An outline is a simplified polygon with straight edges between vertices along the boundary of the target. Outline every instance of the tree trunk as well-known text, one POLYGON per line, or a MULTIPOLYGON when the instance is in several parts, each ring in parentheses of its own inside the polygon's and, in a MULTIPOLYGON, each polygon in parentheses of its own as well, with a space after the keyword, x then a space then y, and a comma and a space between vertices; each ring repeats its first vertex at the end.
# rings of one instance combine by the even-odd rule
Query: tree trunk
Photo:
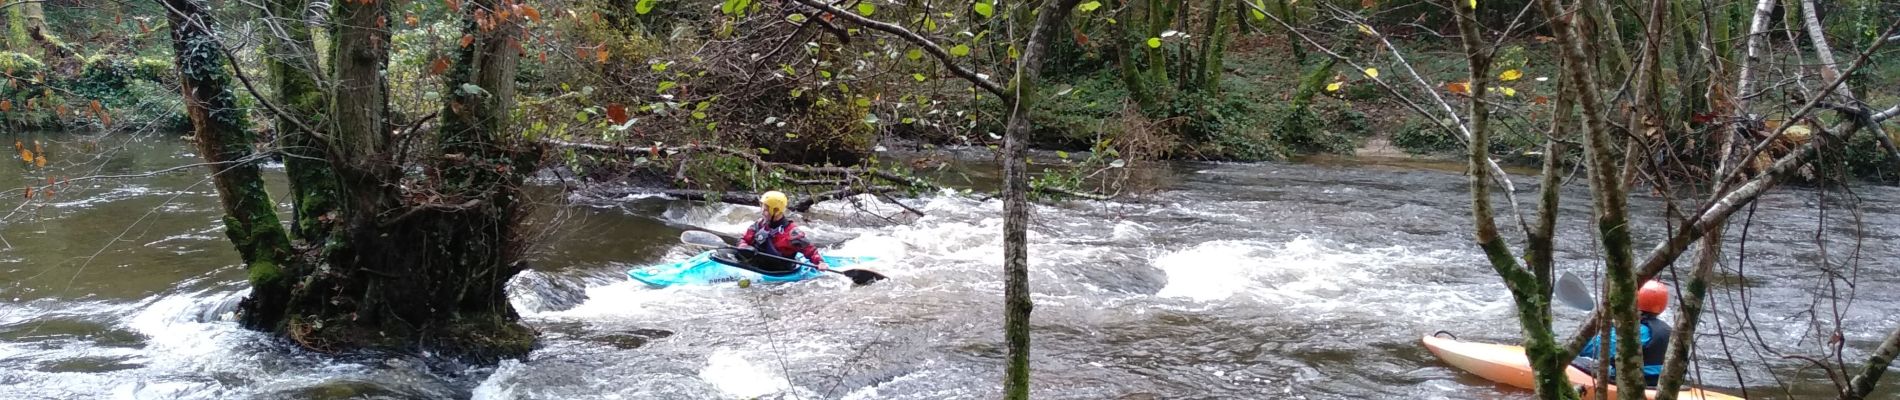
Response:
POLYGON ((1033 130, 1030 112, 1035 101, 1034 95, 1042 59, 1047 49, 1047 42, 1055 35, 1079 0, 1051 0, 1043 3, 1026 45, 1026 50, 1016 66, 1016 75, 1011 87, 1010 112, 1007 120, 1004 165, 1006 185, 1004 191, 1005 222, 1004 226, 1006 287, 1005 300, 1005 329, 1008 357, 1004 386, 1005 399, 1024 400, 1029 398, 1030 315, 1033 309, 1028 282, 1028 262, 1027 233, 1029 205, 1026 196, 1029 188, 1026 158, 1027 138, 1033 130))
POLYGON ((232 241, 246 266, 253 291, 243 302, 244 308, 258 311, 242 313, 241 324, 254 329, 269 329, 279 320, 291 281, 282 270, 289 258, 290 243, 280 224, 260 174, 244 112, 227 86, 230 80, 226 67, 226 59, 211 28, 207 6, 202 0, 163 0, 159 4, 167 9, 176 63, 180 72, 180 86, 200 152, 211 165, 212 177, 224 211, 227 237, 232 241))
POLYGON ((75 51, 54 35, 47 29, 44 9, 41 2, 20 4, 17 8, 21 8, 25 19, 25 30, 29 38, 35 42, 43 51, 42 62, 46 63, 50 68, 62 75, 77 75, 80 61, 75 51))
POLYGON ((1665 358, 1664 369, 1660 377, 1655 400, 1674 400, 1684 383, 1689 358, 1693 352, 1695 333, 1698 326, 1714 268, 1719 262, 1720 247, 1722 242, 1722 226, 1717 226, 1704 237, 1694 269, 1688 282, 1684 285, 1675 326, 1669 339, 1668 352, 1665 358))
POLYGON ((1848 387, 1844 389, 1840 399, 1845 400, 1858 400, 1866 398, 1873 390, 1884 373, 1890 366, 1896 354, 1900 354, 1900 328, 1896 328, 1869 357, 1861 372, 1852 378, 1848 387))
MULTIPOLYGON (((280 303, 254 302, 245 305, 245 313, 259 316, 258 328, 275 330, 306 348, 324 352, 350 349, 405 350, 425 347, 443 355, 485 362, 526 354, 533 344, 533 332, 521 325, 504 292, 505 282, 524 268, 521 255, 526 241, 517 230, 522 217, 520 183, 540 157, 505 134, 512 102, 514 69, 519 53, 514 46, 515 21, 503 21, 485 11, 499 6, 493 2, 471 2, 462 16, 464 31, 477 40, 460 50, 447 82, 443 127, 422 179, 396 185, 403 177, 390 136, 386 84, 381 75, 390 53, 387 26, 388 2, 341 2, 333 4, 333 87, 325 129, 334 142, 312 139, 321 147, 305 150, 328 156, 335 181, 312 176, 322 168, 290 171, 299 193, 316 200, 298 204, 306 210, 337 207, 316 216, 318 225, 303 225, 301 235, 327 237, 324 243, 311 243, 291 277, 299 284, 289 288, 256 286, 254 296, 288 296, 280 303), (321 189, 323 182, 336 183, 335 189, 321 189)), ((301 96, 285 92, 285 123, 305 115, 318 96, 307 91, 301 96)), ((275 67, 307 72, 293 59, 275 67)), ((298 81, 281 75, 279 84, 296 89, 298 81)))
POLYGON ((27 25, 24 8, 16 6, 4 8, 7 19, 6 47, 9 51, 32 55, 38 54, 31 44, 27 29, 27 25))
MULTIPOLYGON (((1481 36, 1475 11, 1458 1, 1447 1, 1456 12, 1455 17, 1466 56, 1470 75, 1468 163, 1468 183, 1477 242, 1514 297, 1521 327, 1525 334, 1524 347, 1533 368, 1535 389, 1541 398, 1550 399, 1576 398, 1576 394, 1565 374, 1567 357, 1556 341, 1551 326, 1549 266, 1550 233, 1553 229, 1557 198, 1556 177, 1554 156, 1547 155, 1545 185, 1541 192, 1541 207, 1545 213, 1538 228, 1532 231, 1531 244, 1534 271, 1520 267, 1498 231, 1490 204, 1489 182, 1488 113, 1485 97, 1492 57, 1481 36)), ((1559 105, 1569 104, 1560 93, 1559 105)))
POLYGON ((302 17, 309 0, 269 0, 265 27, 271 31, 267 36, 266 52, 275 56, 265 58, 276 97, 275 101, 287 115, 278 115, 274 127, 284 144, 285 162, 293 204, 292 234, 309 245, 322 246, 328 239, 338 216, 332 213, 339 209, 335 196, 339 191, 336 173, 330 168, 328 145, 320 140, 315 132, 307 132, 303 128, 318 129, 326 125, 320 119, 329 100, 319 86, 316 77, 323 76, 314 51, 311 28, 302 17))
MULTIPOLYGON (((1607 253, 1610 283, 1607 287, 1615 350, 1612 370, 1617 386, 1626 390, 1619 390, 1619 397, 1626 400, 1642 400, 1645 396, 1643 391, 1626 389, 1644 387, 1646 383, 1642 371, 1644 356, 1638 327, 1641 323, 1635 301, 1636 288, 1640 282, 1634 274, 1630 238, 1626 229, 1627 211, 1624 207, 1626 193, 1621 185, 1631 181, 1627 176, 1614 180, 1606 179, 1596 186, 1607 191, 1597 193, 1599 200, 1597 210, 1602 237, 1607 253)), ((1648 4, 1643 51, 1634 82, 1634 93, 1628 127, 1638 131, 1638 139, 1657 140, 1661 129, 1660 100, 1661 49, 1663 45, 1663 31, 1667 18, 1667 0, 1650 0, 1648 4)), ((1633 141, 1625 155, 1633 163, 1648 151, 1633 141)), ((1595 156, 1607 159, 1607 152, 1595 156)), ((1605 131, 1602 140, 1610 137, 1605 131)))
MULTIPOLYGON (((1627 227, 1626 193, 1611 151, 1612 140, 1606 113, 1599 98, 1599 86, 1586 53, 1584 45, 1554 0, 1539 0, 1540 6, 1551 22, 1566 68, 1565 77, 1575 88, 1585 121, 1585 152, 1592 191, 1599 239, 1603 246, 1609 281, 1608 305, 1616 332, 1626 332, 1616 345, 1618 355, 1619 387, 1643 387, 1639 359, 1628 357, 1641 352, 1635 342, 1636 323, 1634 297, 1637 282, 1631 259, 1631 239, 1627 227)), ((1585 10, 1601 6, 1592 0, 1583 0, 1585 10)), ((1643 391, 1627 391, 1631 395, 1641 398, 1643 391)))
POLYGON ((1583 13, 1582 15, 1588 22, 1577 28, 1579 37, 1585 40, 1586 55, 1588 59, 1605 64, 1589 64, 1603 69, 1603 76, 1627 76, 1633 67, 1620 32, 1611 13, 1605 9, 1608 5, 1597 2, 1582 1, 1579 5, 1583 13), (1606 54, 1599 46, 1606 43, 1611 47, 1606 54), (1599 58, 1607 55, 1611 59, 1606 61, 1599 58))
POLYGON ((1230 35, 1231 26, 1235 23, 1235 13, 1228 9, 1221 0, 1208 0, 1208 12, 1213 15, 1208 16, 1207 28, 1202 46, 1199 81, 1200 93, 1209 96, 1217 96, 1220 91, 1220 78, 1224 75, 1223 60, 1226 44, 1230 35))
MULTIPOLYGON (((1298 33, 1290 29, 1286 29, 1286 39, 1297 63, 1303 64, 1306 59, 1306 53, 1298 33)), ((1297 26, 1298 22, 1298 16, 1295 8, 1285 0, 1276 0, 1280 17, 1291 25, 1297 26)))

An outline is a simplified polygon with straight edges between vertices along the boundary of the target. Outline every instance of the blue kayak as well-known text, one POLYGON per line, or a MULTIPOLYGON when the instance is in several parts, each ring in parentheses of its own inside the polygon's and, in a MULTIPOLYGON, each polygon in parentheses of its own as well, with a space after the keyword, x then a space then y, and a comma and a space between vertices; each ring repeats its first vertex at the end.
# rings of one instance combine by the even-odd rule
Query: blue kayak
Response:
MULTIPOLYGON (((661 288, 676 285, 704 285, 738 281, 744 279, 755 283, 776 283, 804 281, 828 274, 810 267, 797 266, 795 270, 785 273, 767 273, 750 268, 742 268, 732 261, 716 259, 715 255, 723 250, 711 250, 679 262, 636 268, 627 272, 631 278, 656 288, 661 288)), ((875 257, 851 257, 823 256, 828 266, 834 269, 844 269, 856 264, 872 261, 875 257)), ((798 260, 808 262, 801 256, 797 256, 798 260)))

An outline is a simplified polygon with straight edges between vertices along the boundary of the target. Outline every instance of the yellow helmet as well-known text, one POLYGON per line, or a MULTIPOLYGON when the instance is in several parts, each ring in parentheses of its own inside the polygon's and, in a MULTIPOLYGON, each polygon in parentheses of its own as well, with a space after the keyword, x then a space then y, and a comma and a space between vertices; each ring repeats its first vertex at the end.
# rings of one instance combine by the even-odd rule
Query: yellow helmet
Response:
POLYGON ((761 196, 760 202, 764 212, 769 216, 776 218, 784 216, 788 205, 788 198, 784 193, 777 191, 768 191, 761 196))

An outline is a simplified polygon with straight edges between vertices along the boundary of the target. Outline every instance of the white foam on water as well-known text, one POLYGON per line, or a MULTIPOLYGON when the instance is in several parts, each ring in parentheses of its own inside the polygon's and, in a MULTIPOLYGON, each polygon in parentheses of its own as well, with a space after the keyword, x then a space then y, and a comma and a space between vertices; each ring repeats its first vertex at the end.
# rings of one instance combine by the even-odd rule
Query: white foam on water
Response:
POLYGON ((519 360, 509 359, 500 362, 494 371, 479 384, 471 393, 471 400, 512 399, 517 398, 515 392, 516 382, 514 378, 524 372, 524 366, 519 360))
POLYGON ((1250 286, 1252 270, 1265 267, 1265 260, 1255 254, 1262 249, 1248 242, 1230 241, 1214 241, 1200 244, 1188 249, 1174 252, 1155 258, 1151 264, 1167 273, 1168 282, 1156 295, 1162 297, 1180 297, 1202 302, 1225 299, 1250 286))
POLYGON ((747 360, 737 352, 729 349, 718 349, 709 356, 706 366, 700 370, 698 375, 700 379, 727 394, 742 398, 752 398, 793 389, 788 380, 773 370, 747 360))
POLYGON ((707 309, 702 305, 718 302, 717 298, 725 297, 730 286, 724 285, 698 286, 682 286, 663 288, 653 288, 643 283, 629 279, 604 285, 589 286, 585 289, 587 300, 570 309, 527 314, 534 318, 566 319, 596 321, 659 321, 719 311, 724 308, 707 309))

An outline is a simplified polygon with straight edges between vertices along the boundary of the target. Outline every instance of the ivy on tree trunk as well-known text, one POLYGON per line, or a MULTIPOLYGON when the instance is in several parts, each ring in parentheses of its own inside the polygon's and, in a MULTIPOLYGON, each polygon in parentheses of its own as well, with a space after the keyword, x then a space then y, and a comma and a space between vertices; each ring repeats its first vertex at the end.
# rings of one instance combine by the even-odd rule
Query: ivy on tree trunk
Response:
POLYGON ((279 321, 290 283, 281 269, 289 257, 290 243, 280 224, 260 174, 245 116, 229 86, 228 62, 209 23, 207 5, 201 0, 163 0, 159 3, 167 10, 176 64, 180 73, 180 85, 200 153, 211 165, 212 179, 219 194, 227 236, 236 247, 247 269, 253 293, 243 301, 245 308, 259 311, 243 313, 241 322, 248 327, 267 330, 279 321))

